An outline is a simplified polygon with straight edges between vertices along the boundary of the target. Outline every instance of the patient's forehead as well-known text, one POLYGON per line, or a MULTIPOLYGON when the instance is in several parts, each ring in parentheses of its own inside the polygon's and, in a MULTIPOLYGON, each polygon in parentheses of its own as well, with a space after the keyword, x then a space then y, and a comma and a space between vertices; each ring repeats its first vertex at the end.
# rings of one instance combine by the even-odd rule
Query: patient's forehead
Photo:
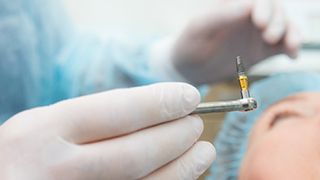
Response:
POLYGON ((304 107, 308 106, 310 109, 310 107, 315 108, 319 108, 320 110, 320 93, 318 92, 300 92, 302 93, 297 93, 289 96, 273 104, 266 109, 269 110, 275 107, 285 104, 291 106, 301 106, 302 109, 306 109, 302 107, 304 107))

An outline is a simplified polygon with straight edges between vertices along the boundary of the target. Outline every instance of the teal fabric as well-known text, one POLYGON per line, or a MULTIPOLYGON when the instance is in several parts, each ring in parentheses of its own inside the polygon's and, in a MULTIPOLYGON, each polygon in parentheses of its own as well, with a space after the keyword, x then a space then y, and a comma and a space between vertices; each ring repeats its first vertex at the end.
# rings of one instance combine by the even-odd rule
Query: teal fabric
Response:
POLYGON ((63 20, 58 19, 58 14, 63 15, 59 12, 58 1, 26 0, 0 0, 0 93, 0 123, 13 114, 26 108, 41 103, 41 99, 51 93, 53 84, 52 80, 54 59, 61 51, 68 40, 67 35, 68 31, 67 22, 63 20), (53 9, 58 9, 54 13, 53 9), (48 89, 44 92, 42 89, 48 89))
POLYGON ((148 48, 152 42, 148 40, 144 41, 140 39, 137 41, 131 38, 123 37, 116 39, 107 38, 103 40, 100 38, 86 34, 82 34, 73 29, 67 15, 64 11, 59 0, 0 0, 0 112, 0 124, 13 115, 23 110, 37 106, 50 104, 60 100, 77 96, 110 89, 137 86, 161 81, 153 76, 148 67, 149 52, 148 48))
POLYGON ((214 142, 217 152, 217 158, 211 168, 211 175, 206 179, 223 180, 233 180, 237 179, 240 165, 247 147, 247 141, 250 130, 258 118, 269 106, 290 95, 300 92, 320 92, 320 74, 316 73, 296 72, 297 73, 278 74, 253 84, 251 88, 251 95, 258 101, 258 109, 252 112, 247 113, 237 112, 228 113, 222 128, 214 142))

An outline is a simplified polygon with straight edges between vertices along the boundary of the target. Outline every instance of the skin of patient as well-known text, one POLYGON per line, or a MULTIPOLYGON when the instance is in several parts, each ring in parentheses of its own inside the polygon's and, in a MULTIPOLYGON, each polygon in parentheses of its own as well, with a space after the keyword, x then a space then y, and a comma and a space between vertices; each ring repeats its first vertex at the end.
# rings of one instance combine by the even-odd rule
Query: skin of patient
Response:
POLYGON ((241 166, 240 173, 240 180, 280 180, 288 179, 292 180, 311 179, 320 179, 320 93, 301 93, 289 97, 269 107, 260 117, 251 132, 247 151, 241 166))

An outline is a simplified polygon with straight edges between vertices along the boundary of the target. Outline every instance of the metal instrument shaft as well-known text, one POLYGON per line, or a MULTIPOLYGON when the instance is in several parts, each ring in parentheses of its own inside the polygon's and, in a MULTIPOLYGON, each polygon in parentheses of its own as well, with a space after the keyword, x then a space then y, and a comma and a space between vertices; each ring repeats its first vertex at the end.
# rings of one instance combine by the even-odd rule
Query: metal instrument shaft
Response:
POLYGON ((253 98, 244 98, 246 99, 242 99, 231 101, 222 101, 212 102, 202 103, 196 108, 197 109, 190 114, 198 114, 213 113, 222 112, 241 111, 251 111, 257 108, 257 103, 255 99, 253 98))

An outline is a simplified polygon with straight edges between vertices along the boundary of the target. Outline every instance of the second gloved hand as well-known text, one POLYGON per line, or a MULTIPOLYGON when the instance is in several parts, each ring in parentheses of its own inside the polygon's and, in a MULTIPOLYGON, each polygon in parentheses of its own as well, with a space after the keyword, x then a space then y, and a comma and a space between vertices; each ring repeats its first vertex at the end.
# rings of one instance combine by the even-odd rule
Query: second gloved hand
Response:
POLYGON ((243 0, 229 1, 221 0, 218 4, 217 2, 211 12, 192 21, 175 43, 173 51, 173 63, 180 74, 190 82, 196 85, 210 83, 214 83, 231 77, 234 71, 234 61, 237 56, 241 56, 245 59, 246 65, 250 66, 266 58, 277 54, 284 53, 291 57, 296 57, 300 44, 300 38, 298 32, 288 20, 281 5, 279 0, 243 0))

